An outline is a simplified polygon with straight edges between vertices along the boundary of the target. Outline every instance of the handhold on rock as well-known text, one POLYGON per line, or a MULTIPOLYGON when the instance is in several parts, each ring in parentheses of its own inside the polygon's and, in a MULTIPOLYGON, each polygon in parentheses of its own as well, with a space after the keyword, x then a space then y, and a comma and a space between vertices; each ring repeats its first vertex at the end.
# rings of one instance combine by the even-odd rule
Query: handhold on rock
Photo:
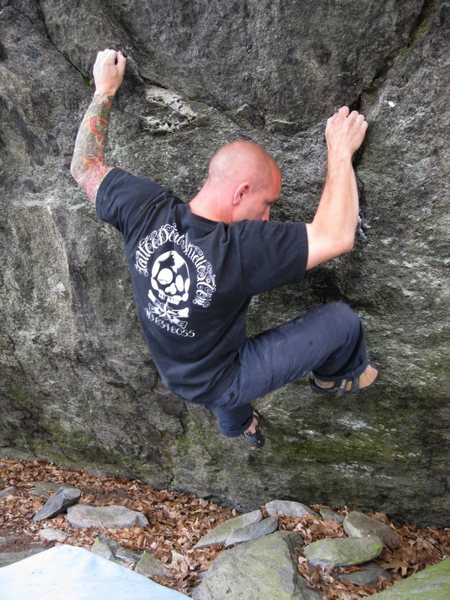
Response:
POLYGON ((40 521, 44 519, 51 518, 65 511, 69 507, 78 502, 81 496, 80 490, 68 487, 60 487, 56 493, 51 497, 49 499, 42 508, 33 518, 34 522, 40 521))

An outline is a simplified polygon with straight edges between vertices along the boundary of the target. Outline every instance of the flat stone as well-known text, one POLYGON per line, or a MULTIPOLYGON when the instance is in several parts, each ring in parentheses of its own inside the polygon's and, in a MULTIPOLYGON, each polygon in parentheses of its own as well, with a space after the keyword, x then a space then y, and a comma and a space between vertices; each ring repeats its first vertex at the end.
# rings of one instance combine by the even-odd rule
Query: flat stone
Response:
POLYGON ((450 597, 450 557, 439 563, 423 570, 401 581, 397 582, 390 588, 380 593, 371 596, 371 599, 384 600, 448 600, 450 597))
POLYGON ((135 552, 125 549, 117 542, 111 538, 103 534, 97 538, 92 547, 91 551, 104 557, 110 560, 114 560, 129 564, 134 564, 138 563, 142 555, 140 552, 135 552))
POLYGON ((61 487, 57 490, 56 494, 49 498, 45 504, 33 518, 34 523, 45 519, 54 517, 67 510, 67 508, 78 502, 81 496, 81 491, 75 488, 65 487, 61 487))
POLYGON ((167 567, 164 563, 163 563, 157 558, 151 554, 144 551, 139 561, 136 565, 135 570, 136 572, 148 577, 159 576, 168 578, 172 577, 171 571, 167 567))
POLYGON ((308 545, 304 549, 304 555, 311 565, 333 568, 339 566, 351 566, 365 563, 379 556, 383 548, 381 540, 376 536, 369 536, 362 538, 325 538, 308 545))
POLYGON ((13 543, 15 543, 21 540, 22 539, 18 536, 14 535, 10 535, 6 536, 0 536, 0 547, 3 546, 9 545, 13 543))
POLYGON ((10 486, 0 491, 0 500, 7 498, 8 496, 15 495, 16 491, 14 486, 10 486))
POLYGON ((46 528, 40 532, 39 536, 42 540, 47 541, 55 541, 61 543, 65 542, 69 536, 64 532, 60 530, 51 528, 46 528))
POLYGON ((330 509, 324 508, 326 509, 321 509, 319 512, 323 519, 328 520, 333 520, 340 523, 343 523, 345 519, 345 516, 341 515, 330 509))
POLYGON ((338 579, 343 582, 370 587, 376 587, 381 580, 391 581, 392 578, 390 573, 380 567, 375 563, 367 563, 360 570, 349 573, 345 573, 339 576, 338 579))
POLYGON ((262 514, 260 510, 255 510, 226 521, 213 529, 200 539, 194 547, 196 549, 215 544, 225 544, 226 540, 235 532, 238 530, 258 522, 262 520, 262 514))
POLYGON ((33 496, 41 496, 46 495, 50 492, 54 493, 58 491, 62 487, 71 487, 69 486, 65 486, 61 483, 49 482, 34 482, 30 494, 33 496))
POLYGON ((278 519, 274 517, 270 517, 237 530, 230 535, 226 540, 224 545, 228 547, 237 544, 254 540, 272 533, 278 528, 278 519))
POLYGON ((127 528, 135 526, 148 526, 148 521, 142 513, 134 511, 122 506, 114 505, 103 507, 97 507, 80 504, 69 507, 67 514, 67 518, 71 525, 80 528, 95 527, 118 528, 127 528))
POLYGON ((20 561, 33 555, 46 550, 46 548, 42 547, 35 547, 27 550, 15 552, 10 552, 0 553, 0 568, 7 566, 16 562, 20 561))
POLYGON ((308 514, 312 515, 316 515, 318 514, 303 504, 295 501, 274 500, 270 502, 266 503, 265 508, 267 512, 270 516, 275 516, 277 515, 289 517, 300 517, 308 514))
POLYGON ((97 538, 91 548, 91 552, 108 560, 114 561, 114 554, 108 544, 101 540, 97 538))
POLYGON ((380 538, 384 545, 394 549, 398 547, 401 541, 399 535, 387 525, 360 512, 355 511, 348 514, 345 518, 343 525, 345 532, 352 537, 364 537, 368 535, 376 535, 380 538))
POLYGON ((320 594, 306 587, 306 581, 300 577, 293 555, 294 548, 301 539, 297 535, 281 531, 235 547, 221 553, 213 562, 205 573, 199 586, 193 590, 192 597, 196 600, 223 600, 227 598, 235 600, 320 600, 320 594))

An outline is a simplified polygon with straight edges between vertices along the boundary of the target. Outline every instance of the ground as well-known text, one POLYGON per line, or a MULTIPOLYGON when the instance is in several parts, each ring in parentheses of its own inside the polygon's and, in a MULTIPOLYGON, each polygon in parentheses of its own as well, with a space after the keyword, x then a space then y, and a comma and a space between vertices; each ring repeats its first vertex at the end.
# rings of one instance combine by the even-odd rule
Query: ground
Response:
MULTIPOLYGON (((194 550, 195 543, 212 528, 224 521, 237 515, 236 511, 207 500, 186 494, 153 489, 142 481, 98 476, 38 461, 0 459, 0 491, 12 485, 16 491, 0 501, 0 537, 12 535, 20 536, 21 541, 0 547, 1 552, 27 549, 38 543, 42 546, 51 547, 54 543, 43 543, 38 536, 43 529, 50 527, 62 530, 69 536, 65 543, 89 549, 98 535, 105 533, 127 549, 151 552, 169 567, 173 574, 173 579, 155 578, 158 582, 188 594, 199 581, 199 576, 222 550, 217 546, 194 550), (42 481, 75 486, 82 492, 81 503, 98 506, 119 504, 144 513, 150 524, 146 527, 104 530, 99 528, 79 529, 71 526, 64 515, 34 523, 32 518, 52 493, 42 496, 32 496, 33 483, 42 481)), ((448 553, 448 531, 431 527, 418 528, 406 523, 402 524, 390 522, 385 514, 369 513, 374 517, 389 524, 401 536, 401 546, 394 551, 385 548, 378 560, 379 565, 389 571, 395 582, 445 558, 448 553)), ((308 579, 310 586, 325 593, 324 600, 355 600, 369 596, 391 584, 382 581, 378 590, 338 582, 337 575, 356 569, 336 569, 330 572, 310 567, 299 550, 298 559, 299 572, 308 579)), ((301 532, 306 544, 324 537, 345 537, 343 527, 335 521, 325 520, 309 515, 301 518, 280 518, 280 529, 301 532)), ((335 511, 343 515, 352 510, 346 506, 335 511)), ((312 509, 319 510, 324 505, 311 505, 312 509)))

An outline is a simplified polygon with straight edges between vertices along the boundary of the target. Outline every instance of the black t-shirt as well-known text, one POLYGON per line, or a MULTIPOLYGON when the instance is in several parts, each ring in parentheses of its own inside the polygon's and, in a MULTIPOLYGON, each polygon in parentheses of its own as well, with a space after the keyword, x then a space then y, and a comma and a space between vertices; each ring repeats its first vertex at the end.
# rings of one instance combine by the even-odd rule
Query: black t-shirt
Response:
POLYGON ((96 205, 99 217, 117 228, 123 235, 126 255, 130 268, 139 318, 145 338, 155 364, 163 380, 172 391, 185 400, 204 403, 224 392, 234 377, 239 356, 239 349, 245 338, 247 308, 251 297, 272 288, 302 280, 305 273, 308 249, 305 223, 276 223, 261 221, 242 221, 228 225, 203 218, 192 213, 189 206, 149 179, 134 176, 115 167, 106 175, 98 191, 96 205))

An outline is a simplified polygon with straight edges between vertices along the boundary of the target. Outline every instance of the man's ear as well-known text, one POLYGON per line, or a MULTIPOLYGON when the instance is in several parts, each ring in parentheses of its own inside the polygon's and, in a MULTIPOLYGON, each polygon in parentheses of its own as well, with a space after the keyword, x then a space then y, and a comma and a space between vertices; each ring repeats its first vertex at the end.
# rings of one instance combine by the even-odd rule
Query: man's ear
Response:
POLYGON ((250 185, 248 182, 244 182, 240 184, 239 184, 235 191, 233 195, 233 199, 232 203, 234 206, 239 204, 242 200, 245 194, 249 192, 250 185))

